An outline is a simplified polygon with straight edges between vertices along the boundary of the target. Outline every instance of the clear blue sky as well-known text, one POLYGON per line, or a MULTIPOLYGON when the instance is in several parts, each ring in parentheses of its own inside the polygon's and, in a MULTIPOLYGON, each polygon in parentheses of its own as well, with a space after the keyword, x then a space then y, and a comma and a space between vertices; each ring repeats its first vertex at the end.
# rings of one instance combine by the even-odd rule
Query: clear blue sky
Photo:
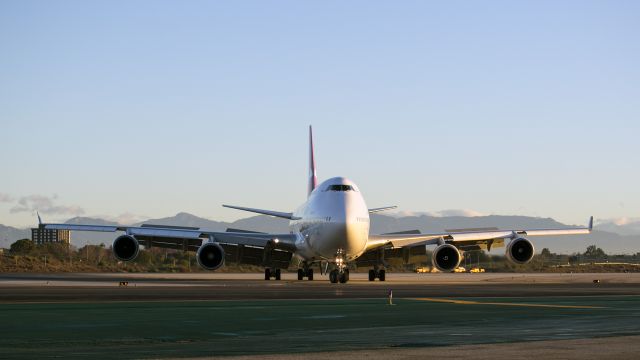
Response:
POLYGON ((599 218, 640 217, 640 141, 640 2, 634 1, 167 1, 2 1, 0 7, 0 223, 16 226, 34 224, 33 208, 43 209, 46 220, 64 220, 77 214, 125 219, 170 216, 181 210, 221 221, 248 216, 219 206, 226 203, 290 211, 305 200, 308 124, 313 124, 316 136, 318 173, 320 180, 341 174, 358 183, 370 207, 397 205, 404 211, 436 211, 464 209, 483 214, 519 214, 554 218, 567 223, 584 223, 590 214, 599 218))

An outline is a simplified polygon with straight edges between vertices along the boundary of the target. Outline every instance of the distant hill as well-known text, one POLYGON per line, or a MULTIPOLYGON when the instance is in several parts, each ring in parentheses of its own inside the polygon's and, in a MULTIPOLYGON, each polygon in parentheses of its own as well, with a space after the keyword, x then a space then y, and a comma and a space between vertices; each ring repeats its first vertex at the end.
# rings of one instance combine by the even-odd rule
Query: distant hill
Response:
POLYGON ((197 227, 203 229, 215 231, 225 231, 229 224, 230 223, 220 222, 203 218, 184 212, 180 212, 174 216, 157 219, 151 219, 132 225, 140 225, 144 223, 148 224, 180 226, 197 227))
POLYGON ((11 244, 17 240, 27 238, 31 238, 31 233, 30 229, 20 229, 8 226, 0 225, 0 248, 9 248, 11 244))
POLYGON ((632 219, 631 220, 625 219, 615 221, 609 221, 596 224, 598 229, 604 231, 611 232, 622 235, 640 235, 640 220, 632 219))
MULTIPOLYGON (((456 216, 446 217, 437 217, 425 215, 396 217, 387 215, 373 214, 371 218, 371 232, 376 234, 407 230, 419 230, 423 233, 439 233, 449 229, 493 227, 502 229, 523 228, 534 228, 551 229, 568 226, 552 219, 522 216, 500 216, 496 215, 471 217, 456 216)), ((549 248, 552 252, 563 253, 583 252, 588 245, 594 244, 610 253, 633 253, 640 252, 640 232, 634 233, 627 226, 622 234, 609 231, 617 229, 612 226, 597 227, 590 236, 543 237, 532 238, 538 252, 543 248, 549 248)), ((164 225, 189 226, 215 231, 222 231, 231 228, 276 233, 288 233, 288 220, 259 215, 242 219, 230 223, 215 221, 182 212, 170 217, 146 220, 142 223, 164 225)), ((116 236, 112 233, 73 232, 72 237, 72 244, 79 247, 89 244, 110 244, 116 236)), ((8 248, 11 243, 20 238, 30 237, 30 231, 26 229, 18 229, 0 225, 0 246, 8 248)), ((66 222, 72 224, 87 224, 114 225, 115 223, 101 219, 82 217, 75 217, 66 222)), ((498 249, 494 252, 502 252, 504 249, 498 249)))
POLYGON ((234 222, 229 225, 230 228, 241 229, 264 232, 273 233, 287 233, 289 232, 288 228, 289 220, 280 218, 272 218, 274 217, 260 215, 238 220, 234 222))
POLYGON ((99 218, 83 217, 75 217, 66 221, 65 224, 86 225, 84 224, 102 225, 107 226, 114 225, 118 225, 118 223, 111 221, 104 220, 99 218))

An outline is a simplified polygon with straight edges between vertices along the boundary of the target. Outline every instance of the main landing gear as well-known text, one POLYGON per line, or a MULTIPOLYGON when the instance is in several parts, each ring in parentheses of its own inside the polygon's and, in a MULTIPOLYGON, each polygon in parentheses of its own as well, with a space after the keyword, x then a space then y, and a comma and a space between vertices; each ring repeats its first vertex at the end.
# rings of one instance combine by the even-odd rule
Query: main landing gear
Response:
POLYGON ((329 278, 331 283, 344 283, 348 282, 349 278, 349 269, 344 268, 346 269, 341 270, 341 271, 337 269, 332 270, 329 274, 329 278))
POLYGON ((281 269, 277 268, 275 269, 265 268, 265 273, 264 271, 265 279, 266 281, 271 280, 271 278, 274 278, 276 280, 281 280, 281 269))
POLYGON ((298 280, 303 280, 305 276, 309 281, 313 280, 313 269, 309 268, 305 269, 298 269, 298 280))
POLYGON ((306 277, 309 281, 313 280, 313 270, 310 266, 305 260, 301 264, 301 268, 299 268, 297 272, 298 278, 298 280, 302 280, 306 277))
POLYGON ((371 269, 373 270, 369 270, 369 281, 375 281, 376 278, 380 280, 378 281, 385 281, 386 277, 386 271, 383 269, 371 269))

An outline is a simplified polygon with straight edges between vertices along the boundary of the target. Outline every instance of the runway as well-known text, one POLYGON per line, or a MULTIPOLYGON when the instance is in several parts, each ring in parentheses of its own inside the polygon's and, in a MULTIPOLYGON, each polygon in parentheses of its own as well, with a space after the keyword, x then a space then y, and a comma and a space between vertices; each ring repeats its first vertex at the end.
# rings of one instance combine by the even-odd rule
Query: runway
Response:
POLYGON ((348 284, 331 284, 325 276, 317 276, 315 281, 297 281, 294 274, 285 274, 282 281, 261 281, 261 274, 137 274, 125 273, 120 274, 0 274, 0 303, 23 302, 141 301, 218 300, 312 299, 385 298, 391 289, 397 298, 442 297, 513 297, 582 296, 605 295, 640 295, 640 273, 614 274, 422 274, 403 273, 390 274, 385 282, 368 282, 366 274, 352 274, 348 284), (126 287, 120 285, 121 280, 129 283, 126 287))
POLYGON ((0 337, 0 359, 62 358, 172 358, 221 356, 278 357, 288 354, 287 358, 324 358, 337 354, 357 358, 376 357, 375 348, 387 358, 425 358, 433 348, 436 354, 456 354, 491 359, 505 358, 492 349, 500 345, 506 354, 517 354, 525 348, 527 357, 539 355, 545 358, 590 358, 604 347, 608 356, 616 358, 633 358, 640 347, 640 274, 389 274, 386 282, 368 282, 363 274, 356 274, 348 284, 330 284, 323 276, 312 282, 294 280, 290 273, 280 282, 259 280, 261 274, 4 274, 0 275, 0 322, 5 330, 0 337), (548 345, 536 347, 534 342, 559 340, 574 345, 548 345), (559 351, 573 346, 576 354, 559 351), (549 346, 558 348, 559 352, 548 352, 549 346), (128 286, 119 286, 120 281, 128 281, 128 286), (390 305, 389 290, 394 291, 390 305))

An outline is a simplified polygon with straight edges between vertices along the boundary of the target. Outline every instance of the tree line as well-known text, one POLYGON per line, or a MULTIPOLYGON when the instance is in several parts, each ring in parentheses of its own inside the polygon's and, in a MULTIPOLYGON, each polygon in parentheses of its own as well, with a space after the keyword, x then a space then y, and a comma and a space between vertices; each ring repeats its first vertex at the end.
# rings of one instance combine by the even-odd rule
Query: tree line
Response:
MULTIPOLYGON (((137 272, 187 272, 204 271, 198 266, 194 253, 160 248, 142 249, 135 260, 130 262, 120 262, 112 255, 111 248, 104 245, 86 245, 80 248, 62 243, 52 243, 37 245, 29 239, 21 239, 11 244, 9 251, 4 257, 0 257, 0 271, 85 271, 108 272, 126 271, 137 272)), ((523 265, 511 264, 503 254, 494 255, 483 251, 470 251, 464 253, 461 265, 467 268, 480 267, 487 271, 510 272, 548 271, 558 267, 575 266, 581 264, 615 262, 640 263, 640 253, 633 255, 610 255, 595 245, 589 245, 584 252, 569 255, 552 253, 548 248, 544 248, 530 263, 523 265)), ((409 271, 418 266, 430 266, 430 253, 412 259, 411 264, 390 260, 390 271, 409 271)), ((261 271, 260 267, 227 263, 220 271, 261 271)))

